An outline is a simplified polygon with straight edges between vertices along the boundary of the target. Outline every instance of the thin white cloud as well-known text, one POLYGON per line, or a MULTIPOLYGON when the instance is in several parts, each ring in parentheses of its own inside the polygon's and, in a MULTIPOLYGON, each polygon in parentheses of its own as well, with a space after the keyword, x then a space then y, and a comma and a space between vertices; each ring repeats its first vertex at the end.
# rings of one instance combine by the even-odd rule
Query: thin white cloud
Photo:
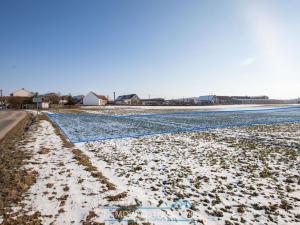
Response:
POLYGON ((249 57, 245 59, 241 62, 240 66, 245 67, 245 66, 249 66, 254 63, 256 63, 254 62, 258 59, 257 58, 256 56, 251 56, 253 57, 249 57))

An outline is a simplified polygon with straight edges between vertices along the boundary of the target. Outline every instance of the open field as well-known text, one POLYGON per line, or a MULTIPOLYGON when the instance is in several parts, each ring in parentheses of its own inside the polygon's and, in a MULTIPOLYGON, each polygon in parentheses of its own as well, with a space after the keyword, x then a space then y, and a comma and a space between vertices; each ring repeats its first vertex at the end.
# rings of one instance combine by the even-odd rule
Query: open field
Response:
MULTIPOLYGON (((246 128, 221 129, 203 133, 185 133, 126 140, 115 140, 91 143, 78 144, 79 148, 84 150, 107 176, 114 177, 113 181, 126 189, 130 196, 134 196, 141 201, 141 206, 169 206, 181 199, 188 200, 191 204, 193 213, 191 217, 198 224, 202 221, 206 224, 223 224, 227 221, 251 224, 272 223, 286 224, 299 221, 300 199, 299 161, 300 141, 300 124, 288 124, 273 126, 261 126, 246 128)), ((167 219, 189 218, 188 210, 179 210, 176 216, 167 213, 162 218, 167 219)))
POLYGON ((49 114, 50 118, 60 127, 68 139, 73 143, 129 137, 137 137, 149 135, 184 132, 203 131, 210 129, 238 126, 250 126, 262 124, 272 124, 288 122, 300 122, 300 106, 291 106, 289 107, 277 108, 238 110, 201 111, 179 112, 162 112, 158 114, 145 114, 115 115, 109 116, 86 114, 49 114))
POLYGON ((59 108, 50 110, 51 113, 58 114, 87 114, 108 116, 119 115, 126 115, 147 114, 172 113, 177 112, 188 112, 211 111, 222 111, 235 110, 264 109, 282 107, 288 107, 299 106, 299 104, 279 104, 270 105, 272 104, 264 105, 252 105, 249 104, 245 105, 221 105, 199 106, 120 106, 114 105, 116 106, 83 106, 76 108, 67 109, 59 108))
MULTIPOLYGON (((23 168, 29 171, 36 171, 35 181, 20 201, 6 207, 6 214, 0 216, 0 220, 5 224, 24 224, 27 220, 39 224, 207 224, 211 225, 250 224, 300 224, 300 123, 296 122, 214 129, 197 132, 182 132, 134 138, 116 139, 73 144, 68 143, 60 130, 45 117, 41 117, 39 121, 31 127, 24 140, 15 147, 32 154, 23 168)), ((93 123, 93 127, 77 118, 67 117, 70 131, 78 128, 80 134, 101 127, 102 123, 93 123)), ((194 123, 195 117, 187 117, 159 117, 159 123, 184 120, 186 126, 194 123)), ((129 114, 148 114, 150 109, 132 109, 129 114)), ((125 109, 114 108, 114 113, 107 115, 124 115, 125 109)), ((169 109, 154 109, 160 113, 170 113, 169 109)), ((299 116, 293 110, 287 116, 299 116)), ((222 118, 232 115, 229 113, 223 113, 222 118)), ((110 121, 106 127, 113 127, 110 121)), ((196 121, 201 119, 197 113, 196 121)), ((231 107, 227 107, 220 110, 227 110, 231 107)), ((102 110, 95 109, 97 114, 102 110)), ((122 124, 118 124, 119 131, 122 124)), ((260 119, 265 118, 259 114, 260 119)), ((256 109, 255 105, 250 109, 256 109)))

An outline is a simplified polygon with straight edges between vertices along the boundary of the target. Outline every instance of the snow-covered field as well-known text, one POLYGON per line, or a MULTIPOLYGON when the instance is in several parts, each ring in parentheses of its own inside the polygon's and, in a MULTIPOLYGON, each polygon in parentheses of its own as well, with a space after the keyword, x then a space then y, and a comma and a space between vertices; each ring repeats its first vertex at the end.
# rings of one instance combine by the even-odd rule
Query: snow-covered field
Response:
POLYGON ((118 184, 128 188, 131 196, 140 193, 137 197, 143 206, 155 206, 168 207, 180 199, 189 201, 192 212, 179 210, 177 215, 194 220, 196 224, 223 224, 227 221, 250 224, 296 224, 300 222, 300 179, 299 175, 300 161, 299 155, 300 147, 300 124, 286 124, 288 125, 265 126, 216 130, 204 133, 185 133, 134 139, 106 141, 76 145, 92 158, 99 165, 99 169, 113 179, 118 184), (145 194, 148 198, 144 199, 145 194))
POLYGON ((194 111, 192 112, 205 111, 222 111, 237 110, 235 111, 242 110, 263 109, 267 109, 279 107, 290 107, 299 106, 299 104, 292 104, 270 105, 259 105, 241 104, 239 105, 221 105, 199 106, 121 106, 115 105, 117 106, 82 106, 76 111, 82 113, 86 113, 102 115, 132 115, 146 113, 183 112, 189 112, 194 111))
POLYGON ((37 181, 28 191, 23 201, 14 207, 11 217, 16 218, 26 215, 31 218, 35 217, 43 224, 139 224, 143 225, 156 224, 206 224, 210 225, 251 224, 300 224, 300 123, 291 123, 217 129, 201 132, 190 132, 133 138, 109 140, 75 144, 75 147, 66 146, 49 121, 42 120, 30 130, 24 142, 20 143, 20 147, 33 152, 33 157, 28 161, 27 168, 38 172, 37 181))
POLYGON ((153 114, 140 114, 121 116, 102 116, 86 114, 49 114, 52 120, 59 125, 69 139, 74 143, 90 141, 111 139, 129 137, 135 137, 158 134, 198 131, 223 127, 228 127, 237 126, 280 123, 294 121, 300 121, 300 106, 296 107, 274 108, 267 109, 235 111, 200 111, 180 112, 153 114))

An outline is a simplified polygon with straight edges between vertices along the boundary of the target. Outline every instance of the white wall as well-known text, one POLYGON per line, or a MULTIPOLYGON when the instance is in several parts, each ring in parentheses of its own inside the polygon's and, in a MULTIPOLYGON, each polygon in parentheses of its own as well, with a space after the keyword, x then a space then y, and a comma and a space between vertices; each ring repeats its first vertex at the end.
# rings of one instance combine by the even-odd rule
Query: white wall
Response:
POLYGON ((91 92, 87 94, 83 99, 83 105, 102 105, 102 100, 100 99, 92 93, 91 92))
POLYGON ((131 99, 127 99, 123 101, 125 102, 123 103, 127 104, 131 104, 131 99))
POLYGON ((49 102, 42 102, 41 105, 42 109, 49 109, 49 102))
POLYGON ((39 104, 38 102, 38 107, 42 109, 49 109, 50 107, 50 106, 49 102, 40 102, 39 104))

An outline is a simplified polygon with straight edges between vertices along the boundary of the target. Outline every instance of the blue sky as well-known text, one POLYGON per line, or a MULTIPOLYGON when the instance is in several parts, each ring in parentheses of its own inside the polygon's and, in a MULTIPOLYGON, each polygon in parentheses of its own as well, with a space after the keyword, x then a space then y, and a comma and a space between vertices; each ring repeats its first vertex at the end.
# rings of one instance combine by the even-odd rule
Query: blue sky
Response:
POLYGON ((113 91, 117 94, 136 93, 142 97, 159 97, 172 98, 194 96, 209 94, 228 95, 256 95, 265 94, 275 98, 295 98, 300 96, 300 15, 300 0, 188 0, 184 1, 178 0, 86 0, 0 0, 0 86, 6 94, 22 87, 42 93, 51 91, 76 94, 84 94, 91 90, 112 97, 113 91))

